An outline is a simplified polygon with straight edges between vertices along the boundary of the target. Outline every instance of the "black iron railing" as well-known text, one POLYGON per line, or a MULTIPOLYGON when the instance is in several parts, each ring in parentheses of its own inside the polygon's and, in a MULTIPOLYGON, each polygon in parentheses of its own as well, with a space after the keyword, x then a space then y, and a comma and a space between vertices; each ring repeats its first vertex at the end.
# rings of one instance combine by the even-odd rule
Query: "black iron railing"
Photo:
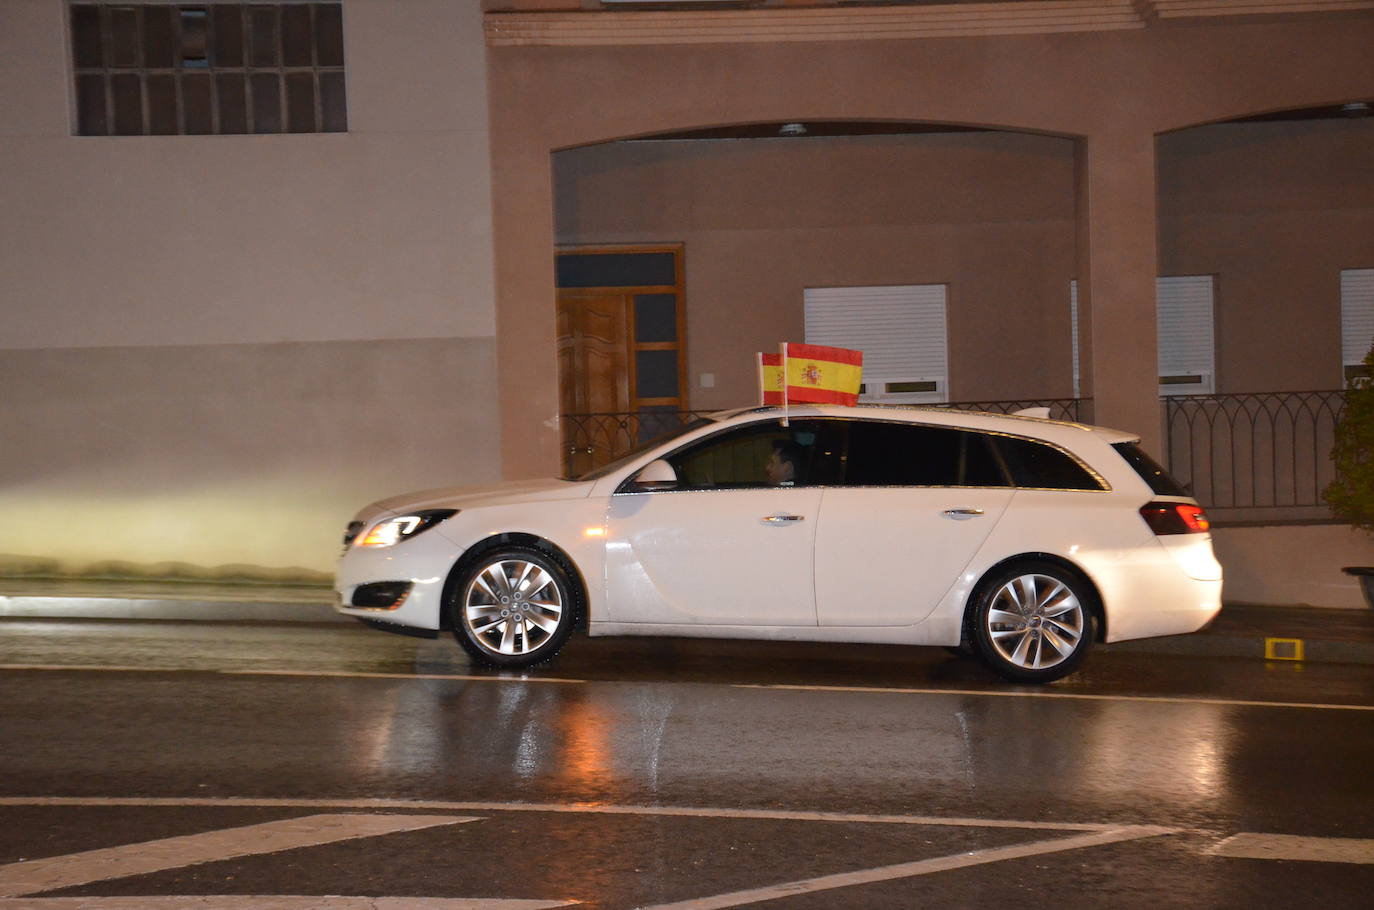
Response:
POLYGON ((1164 400, 1167 463, 1171 473, 1192 488, 1193 495, 1212 511, 1237 510, 1231 518, 1318 518, 1328 516, 1321 493, 1335 476, 1330 456, 1336 426, 1344 413, 1345 397, 1343 390, 1313 391, 1170 397, 1164 400))
POLYGON ((1047 408, 1051 419, 1078 422, 1083 419, 1083 413, 1088 403, 1085 399, 1068 398, 1070 399, 1034 399, 999 401, 983 401, 950 403, 940 406, 954 409, 1006 414, 1011 414, 1025 409, 1047 408))
POLYGON ((563 438, 565 476, 575 477, 608 463, 655 438, 676 430, 711 411, 662 409, 647 409, 640 412, 566 414, 560 415, 563 438))

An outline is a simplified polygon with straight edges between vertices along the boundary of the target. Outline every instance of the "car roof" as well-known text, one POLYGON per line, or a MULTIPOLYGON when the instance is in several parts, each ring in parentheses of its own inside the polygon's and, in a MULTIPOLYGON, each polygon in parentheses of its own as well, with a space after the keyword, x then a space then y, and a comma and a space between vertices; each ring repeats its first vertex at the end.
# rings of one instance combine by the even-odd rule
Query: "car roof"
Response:
POLYGON ((744 416, 803 417, 845 417, 876 420, 894 420, 954 426, 1020 435, 1065 439, 1075 431, 1093 434, 1108 444, 1140 442, 1140 434, 1093 425, 1024 414, 995 413, 942 406, 883 406, 873 405, 847 406, 806 404, 792 405, 785 409, 777 406, 759 406, 730 409, 706 415, 712 420, 725 421, 744 416))

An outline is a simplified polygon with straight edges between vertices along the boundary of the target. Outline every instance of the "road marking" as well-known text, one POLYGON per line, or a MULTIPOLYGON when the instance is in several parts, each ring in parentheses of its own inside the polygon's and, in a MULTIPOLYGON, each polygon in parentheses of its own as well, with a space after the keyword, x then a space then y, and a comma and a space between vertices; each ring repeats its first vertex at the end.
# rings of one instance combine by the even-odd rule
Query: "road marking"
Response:
POLYGON ((8 864, 0 867, 0 897, 15 897, 116 878, 151 873, 209 862, 387 834, 469 822, 476 818, 455 816, 331 814, 283 820, 8 864))
MULTIPOLYGON (((1173 704, 1199 704, 1240 707, 1288 708, 1374 712, 1374 705, 1289 702, 1189 697, 1111 695, 1046 691, 1009 691, 895 687, 837 686, 794 684, 728 684, 730 688, 791 691, 1030 698, 1173 704)), ((588 680, 568 678, 478 675, 251 669, 201 669, 182 667, 164 667, 70 664, 0 664, 0 671, 60 671, 160 673, 197 672, 241 676, 278 676, 312 678, 339 678, 460 681, 522 683, 587 684, 588 680)), ((606 680, 601 682, 614 683, 619 681, 606 680)))
POLYGON ((1219 842, 1204 852, 1208 854, 1226 857, 1274 860, 1290 860, 1366 864, 1374 864, 1374 839, 1362 839, 1253 833, 1240 833, 1219 842))
POLYGON ((580 901, 550 901, 529 899, 393 897, 251 895, 198 895, 190 896, 0 898, 0 910, 549 910, 576 905, 580 901))
POLYGON ((305 677, 312 678, 345 678, 425 680, 452 680, 456 681, 585 684, 586 680, 564 678, 478 675, 398 673, 254 669, 238 669, 77 664, 0 664, 0 671, 59 671, 153 673, 199 672, 227 675, 305 677))
POLYGON ((1112 695, 1042 691, 1044 692, 882 687, 787 684, 732 684, 733 688, 791 691, 975 696, 992 697, 1059 699, 1170 704, 1202 704, 1224 706, 1365 711, 1374 711, 1374 705, 1285 702, 1233 699, 1185 697, 1112 695))
POLYGON ((916 876, 1002 861, 1134 840, 1171 833, 1171 829, 1143 826, 1116 828, 1091 834, 1084 834, 1009 846, 993 848, 846 873, 840 873, 713 896, 653 906, 645 910, 716 910, 791 896, 916 876))
POLYGON ((595 803, 559 804, 436 801, 382 799, 339 799, 211 798, 39 797, 0 797, 0 806, 95 807, 193 807, 388 810, 411 810, 490 813, 502 811, 746 819, 755 820, 803 821, 1017 829, 1076 832, 1096 832, 1122 830, 1122 826, 1102 823, 1085 823, 829 812, 695 807, 627 806, 595 803))
POLYGON ((585 684, 586 680, 566 678, 540 677, 440 674, 400 673, 379 673, 335 671, 280 670, 260 669, 227 669, 214 671, 226 675, 279 676, 336 678, 370 678, 393 679, 446 680, 489 682, 513 682, 569 684, 585 684))

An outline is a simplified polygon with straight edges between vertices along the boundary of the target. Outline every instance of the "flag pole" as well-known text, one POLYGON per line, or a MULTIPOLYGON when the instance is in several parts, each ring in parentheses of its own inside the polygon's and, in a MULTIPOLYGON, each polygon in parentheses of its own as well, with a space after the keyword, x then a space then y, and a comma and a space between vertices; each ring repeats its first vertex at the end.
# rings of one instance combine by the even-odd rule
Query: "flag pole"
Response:
POLYGON ((756 352, 756 363, 758 379, 759 397, 759 405, 762 406, 766 404, 766 378, 762 352, 756 352))
POLYGON ((782 342, 780 345, 782 368, 783 415, 781 421, 781 427, 790 427, 789 414, 788 381, 788 343, 782 342))

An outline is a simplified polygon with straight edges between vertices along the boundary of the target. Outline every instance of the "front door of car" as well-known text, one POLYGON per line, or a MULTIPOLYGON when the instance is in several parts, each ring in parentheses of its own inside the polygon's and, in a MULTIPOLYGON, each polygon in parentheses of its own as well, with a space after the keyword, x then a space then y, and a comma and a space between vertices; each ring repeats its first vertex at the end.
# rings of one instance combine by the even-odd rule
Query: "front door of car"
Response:
POLYGON ((814 421, 795 420, 786 429, 774 420, 737 427, 692 443, 667 457, 678 478, 673 488, 644 492, 621 491, 612 497, 607 519, 607 606, 611 621, 702 625, 811 626, 816 624, 813 578, 813 551, 822 492, 818 485, 839 461, 814 421))
POLYGON ((847 465, 842 484, 825 490, 816 542, 816 588, 818 623, 823 626, 902 626, 915 624, 929 616, 972 559, 1009 504, 1014 492, 981 434, 951 428, 868 421, 849 421, 847 465))

